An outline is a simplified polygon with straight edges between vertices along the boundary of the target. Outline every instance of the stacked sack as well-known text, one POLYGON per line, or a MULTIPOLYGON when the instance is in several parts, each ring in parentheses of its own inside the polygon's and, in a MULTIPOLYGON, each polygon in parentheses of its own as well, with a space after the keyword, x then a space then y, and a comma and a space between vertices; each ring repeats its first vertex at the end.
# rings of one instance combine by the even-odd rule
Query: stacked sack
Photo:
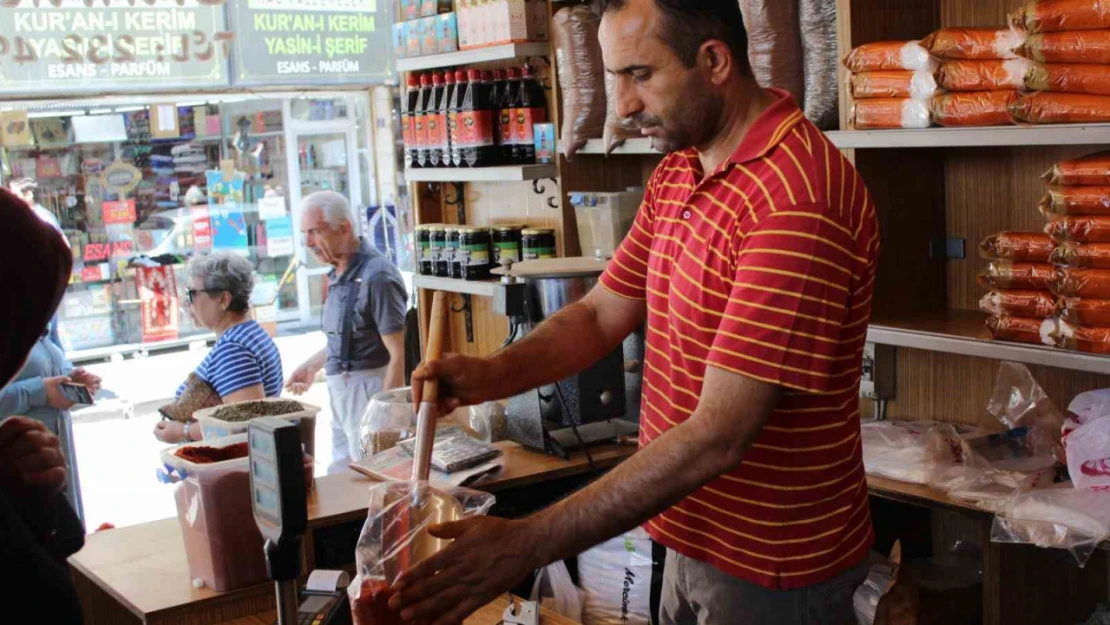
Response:
POLYGON ((1025 76, 1032 63, 1013 52, 1022 43, 1022 33, 1009 29, 978 29, 944 28, 931 34, 919 43, 930 55, 941 60, 935 76, 937 86, 948 93, 938 93, 929 99, 929 105, 932 121, 941 126, 985 126, 1006 125, 1012 123, 1010 108, 1024 85, 1025 76))
POLYGON ((1009 109, 1016 120, 1032 123, 1102 122, 1110 120, 1110 3, 1085 0, 1035 0, 1009 16, 1012 26, 1028 33, 1026 40, 1015 50, 1023 57, 1036 63, 1026 73, 1024 87, 1032 92, 1015 100, 1009 109))
POLYGON ((986 238, 980 246, 982 256, 990 261, 987 268, 979 276, 980 285, 991 290, 980 300, 980 308, 989 315, 987 326, 993 338, 1000 340, 1049 345, 1054 344, 1057 336, 1056 299, 1052 289, 1056 280, 1056 269, 1050 261, 1056 247, 1054 240, 1046 234, 1021 232, 1002 232, 986 238))
POLYGON ((1039 208, 1050 220, 1044 231, 1058 244, 1050 259, 1059 266, 1053 288, 1059 299, 1057 305, 1060 320, 1058 344, 1062 347, 1090 353, 1110 353, 1110 152, 1103 152, 1082 158, 1061 162, 1044 175, 1049 189, 1039 208))
POLYGON ((854 48, 843 63, 850 72, 848 88, 854 100, 850 118, 851 126, 858 129, 899 128, 927 128, 930 124, 928 101, 938 89, 933 74, 938 63, 918 41, 899 41, 870 43, 854 48))

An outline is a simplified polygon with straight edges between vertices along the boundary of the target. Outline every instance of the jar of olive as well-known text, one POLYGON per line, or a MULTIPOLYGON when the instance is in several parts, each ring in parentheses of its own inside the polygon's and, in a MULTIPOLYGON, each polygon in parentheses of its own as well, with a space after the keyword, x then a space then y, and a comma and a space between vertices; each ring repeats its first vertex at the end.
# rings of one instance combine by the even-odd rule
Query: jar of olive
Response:
POLYGON ((523 259, 528 260, 551 259, 556 257, 556 250, 555 233, 554 229, 548 228, 530 228, 522 231, 522 237, 523 259))
POLYGON ((491 260, 491 234, 489 228, 465 228, 460 231, 459 259, 462 278, 466 280, 485 280, 490 278, 491 260))

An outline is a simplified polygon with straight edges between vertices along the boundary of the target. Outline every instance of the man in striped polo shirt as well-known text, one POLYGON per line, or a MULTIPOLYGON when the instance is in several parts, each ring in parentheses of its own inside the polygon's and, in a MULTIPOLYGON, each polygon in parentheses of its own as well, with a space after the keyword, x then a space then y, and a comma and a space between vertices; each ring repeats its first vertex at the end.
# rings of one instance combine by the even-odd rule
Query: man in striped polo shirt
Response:
POLYGON ((853 622, 852 594, 867 572, 863 563, 873 539, 859 431, 858 392, 878 254, 878 224, 868 192, 852 166, 807 119, 786 92, 758 88, 746 60, 747 41, 736 0, 604 0, 601 33, 606 69, 617 76, 617 111, 634 120, 666 156, 650 178, 637 220, 594 291, 581 301, 564 309, 520 342, 486 359, 451 357, 418 371, 413 380, 441 379, 447 390, 444 408, 512 395, 584 370, 647 319, 640 452, 586 489, 531 517, 518 520, 478 519, 436 529, 455 543, 402 577, 392 601, 403 613, 436 624, 455 623, 520 580, 525 572, 582 550, 640 524, 668 550, 660 617, 666 624, 844 624, 853 622))

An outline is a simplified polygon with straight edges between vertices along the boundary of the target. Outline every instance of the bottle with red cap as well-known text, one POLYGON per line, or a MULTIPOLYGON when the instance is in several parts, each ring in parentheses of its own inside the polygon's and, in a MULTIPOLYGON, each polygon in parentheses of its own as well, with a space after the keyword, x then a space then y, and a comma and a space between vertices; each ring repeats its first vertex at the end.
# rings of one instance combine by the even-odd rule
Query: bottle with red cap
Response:
POLYGON ((520 87, 520 75, 517 69, 511 68, 506 71, 506 77, 497 106, 499 118, 499 145, 501 149, 502 161, 508 164, 515 163, 514 153, 515 141, 513 111, 520 87))
POLYGON ((463 163, 462 153, 459 144, 459 113, 469 85, 468 74, 465 70, 459 70, 455 73, 456 89, 449 104, 448 117, 448 125, 450 149, 449 163, 451 167, 461 167, 463 163))
POLYGON ((419 75, 410 72, 406 80, 406 94, 402 101, 402 112, 401 121, 404 149, 404 162, 406 167, 418 167, 416 158, 415 115, 419 93, 419 75))
POLYGON ((483 167, 499 164, 498 149, 493 134, 494 125, 492 119, 491 93, 492 89, 490 76, 484 76, 480 70, 473 69, 468 72, 469 83, 461 105, 458 118, 459 130, 459 143, 464 166, 473 167, 483 167))
POLYGON ((420 88, 417 107, 415 113, 415 120, 414 133, 416 149, 416 159, 417 167, 428 167, 430 163, 429 147, 430 143, 427 130, 429 112, 432 107, 431 103, 432 87, 432 79, 430 74, 423 74, 420 78, 420 88))
POLYGON ((443 167, 443 157, 447 140, 446 116, 440 117, 440 107, 446 88, 444 72, 435 72, 432 78, 432 86, 426 119, 428 141, 427 152, 427 167, 443 167))
POLYGON ((522 80, 513 106, 513 161, 517 163, 530 164, 535 162, 535 144, 534 125, 547 122, 547 106, 546 95, 543 88, 536 79, 532 68, 526 65, 522 69, 522 80))

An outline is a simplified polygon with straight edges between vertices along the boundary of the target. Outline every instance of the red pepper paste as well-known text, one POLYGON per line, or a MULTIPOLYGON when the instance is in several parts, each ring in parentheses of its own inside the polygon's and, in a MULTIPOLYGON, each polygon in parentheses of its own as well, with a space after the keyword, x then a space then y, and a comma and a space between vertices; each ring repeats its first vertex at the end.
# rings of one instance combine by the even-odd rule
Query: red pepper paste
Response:
POLYGON ((383 580, 365 579, 362 584, 358 598, 351 601, 353 625, 405 625, 400 618, 399 613, 389 608, 388 604, 391 594, 389 585, 383 580))
POLYGON ((175 456, 196 464, 208 464, 241 458, 247 457, 249 452, 248 443, 244 441, 221 448, 202 446, 183 447, 175 452, 175 456))

